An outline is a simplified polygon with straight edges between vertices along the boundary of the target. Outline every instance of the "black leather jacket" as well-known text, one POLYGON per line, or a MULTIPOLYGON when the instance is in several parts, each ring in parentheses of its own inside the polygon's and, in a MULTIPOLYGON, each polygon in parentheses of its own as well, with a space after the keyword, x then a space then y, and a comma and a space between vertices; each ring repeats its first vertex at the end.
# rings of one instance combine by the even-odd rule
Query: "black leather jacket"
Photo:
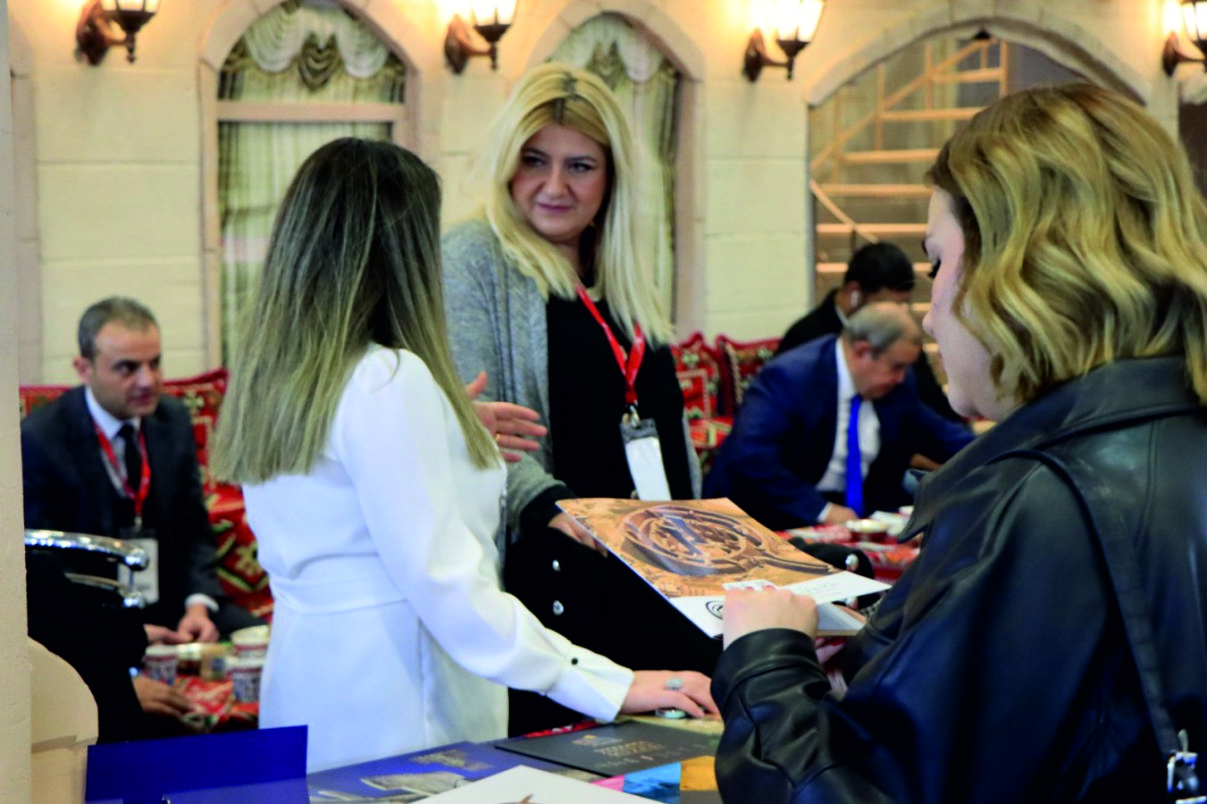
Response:
POLYGON ((729 646, 717 665, 712 690, 726 723, 717 758, 717 777, 725 802, 1098 802, 1162 802, 1164 768, 1101 554, 1070 487, 1043 463, 1023 457, 995 458, 1022 448, 1086 462, 1110 488, 1138 556, 1152 618, 1161 680, 1175 727, 1188 730, 1192 749, 1207 750, 1207 412, 1187 389, 1180 358, 1119 361, 1062 386, 1022 408, 970 445, 922 485, 907 533, 924 533, 924 549, 845 652, 849 690, 841 699, 830 692, 810 639, 796 631, 770 630, 752 633, 729 646))

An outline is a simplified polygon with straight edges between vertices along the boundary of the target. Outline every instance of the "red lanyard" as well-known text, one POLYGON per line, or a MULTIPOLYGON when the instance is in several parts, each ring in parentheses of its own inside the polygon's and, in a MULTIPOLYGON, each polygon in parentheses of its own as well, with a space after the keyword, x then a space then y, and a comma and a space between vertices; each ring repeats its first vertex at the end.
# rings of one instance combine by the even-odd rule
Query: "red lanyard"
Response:
POLYGON ((587 293, 581 283, 577 288, 578 295, 604 331, 606 335, 626 383, 625 401, 628 407, 637 407, 637 396, 635 388, 635 381, 643 358, 645 347, 645 339, 639 325, 634 322, 634 337, 631 350, 627 356, 614 334, 587 293))
MULTIPOLYGON (((140 519, 143 506, 148 495, 151 476, 147 455, 144 431, 139 427, 139 445, 142 455, 140 480, 137 495, 132 489, 127 478, 122 480, 122 488, 124 495, 129 499, 133 500, 135 516, 140 519)), ((97 424, 93 423, 101 446, 116 477, 122 479, 123 474, 110 441, 97 424)))

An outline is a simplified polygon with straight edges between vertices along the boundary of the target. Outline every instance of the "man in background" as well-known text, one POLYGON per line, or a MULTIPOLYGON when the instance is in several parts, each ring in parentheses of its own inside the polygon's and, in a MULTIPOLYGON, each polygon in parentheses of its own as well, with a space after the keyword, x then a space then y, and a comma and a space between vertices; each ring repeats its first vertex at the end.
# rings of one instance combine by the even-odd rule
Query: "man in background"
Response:
POLYGON ((728 497, 763 525, 776 530, 816 524, 840 524, 881 510, 894 511, 912 500, 902 484, 912 456, 917 453, 941 464, 974 438, 967 427, 945 420, 919 401, 909 369, 921 355, 922 329, 902 304, 883 302, 864 306, 848 320, 842 335, 822 337, 770 360, 748 388, 733 429, 722 446, 705 483, 705 497, 728 497))
POLYGON ((154 642, 217 641, 219 634, 263 622, 227 600, 215 571, 216 557, 213 533, 204 503, 190 414, 180 402, 162 394, 160 330, 151 311, 133 299, 112 296, 89 307, 78 325, 79 356, 72 361, 82 384, 32 413, 21 423, 25 528, 56 530, 131 539, 150 552, 151 568, 132 576, 148 605, 141 613, 148 640, 154 642))
MULTIPOLYGON (((914 266, 905 253, 892 243, 881 242, 863 246, 852 256, 840 287, 831 291, 817 307, 790 327, 777 348, 777 356, 822 336, 839 334, 849 317, 866 304, 885 301, 908 305, 915 282, 914 266)), ((928 361, 924 354, 914 365, 918 396, 927 406, 946 419, 962 423, 963 418, 953 410, 928 361)))

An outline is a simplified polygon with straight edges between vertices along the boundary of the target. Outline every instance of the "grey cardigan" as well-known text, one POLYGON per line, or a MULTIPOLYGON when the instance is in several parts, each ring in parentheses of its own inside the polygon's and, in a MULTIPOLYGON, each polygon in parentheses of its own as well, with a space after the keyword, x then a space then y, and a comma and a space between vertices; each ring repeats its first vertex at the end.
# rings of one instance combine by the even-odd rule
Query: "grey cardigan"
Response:
MULTIPOLYGON (((460 377, 467 383, 481 371, 487 371, 488 383, 479 399, 486 401, 502 400, 536 409, 546 426, 550 421, 546 303, 535 282, 509 263, 503 255, 500 243, 487 222, 478 219, 453 227, 442 239, 444 301, 453 356, 460 377)), ((552 446, 555 435, 551 428, 536 452, 525 453, 519 462, 508 464, 507 501, 509 543, 519 536, 519 517, 524 508, 542 492, 558 484, 552 464, 552 446)), ((693 495, 699 497, 701 485, 700 466, 689 435, 685 432, 693 495)))

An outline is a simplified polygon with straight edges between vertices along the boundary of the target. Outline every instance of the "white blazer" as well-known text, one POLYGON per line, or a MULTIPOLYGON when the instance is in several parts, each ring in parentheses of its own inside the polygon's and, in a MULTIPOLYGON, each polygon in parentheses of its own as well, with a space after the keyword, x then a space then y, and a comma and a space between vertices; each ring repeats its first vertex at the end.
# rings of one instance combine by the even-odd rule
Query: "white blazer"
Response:
POLYGON ((631 672, 546 630, 515 598, 501 591, 494 538, 500 519, 505 472, 501 464, 486 470, 474 468, 452 407, 423 362, 410 352, 373 346, 356 366, 340 401, 323 454, 308 475, 281 476, 244 489, 249 523, 257 536, 260 562, 268 573, 276 607, 261 694, 262 726, 309 725, 308 771, 390 756, 461 740, 482 741, 506 736, 507 708, 505 686, 538 691, 589 716, 614 719, 633 678, 631 672))

